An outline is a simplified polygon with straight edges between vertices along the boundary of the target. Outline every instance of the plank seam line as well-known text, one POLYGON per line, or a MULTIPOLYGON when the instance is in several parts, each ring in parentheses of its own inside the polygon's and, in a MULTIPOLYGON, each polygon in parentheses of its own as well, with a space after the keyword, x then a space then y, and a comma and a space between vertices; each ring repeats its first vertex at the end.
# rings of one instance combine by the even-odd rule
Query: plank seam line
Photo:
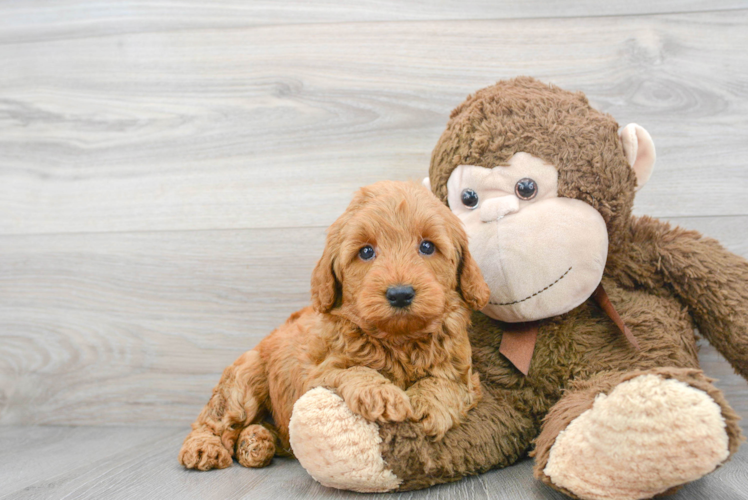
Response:
MULTIPOLYGON (((291 23, 250 24, 242 26, 234 26, 220 27, 221 31, 301 26, 315 26, 353 24, 445 23, 458 22, 475 22, 486 21, 490 22, 503 21, 562 20, 606 18, 639 17, 644 18, 662 16, 700 14, 748 11, 748 6, 731 8, 665 12, 618 14, 585 15, 575 16, 556 16, 489 18, 441 19, 422 19, 342 21, 301 23, 303 22, 291 23)), ((51 37, 46 39, 39 39, 10 42, 0 42, 0 46, 9 46, 40 43, 53 43, 62 41, 109 38, 118 36, 139 35, 159 33, 164 34, 196 31, 209 31, 220 29, 214 27, 197 27, 160 30, 126 31, 118 33, 112 33, 92 35, 51 37)))
MULTIPOLYGON (((243 227, 221 228, 181 229, 134 229, 99 231, 42 232, 16 233, 0 233, 0 238, 23 237, 68 236, 85 235, 141 234, 150 233, 187 233, 210 232, 255 231, 305 230, 306 229, 312 230, 327 229, 330 225, 312 225, 310 226, 289 226, 267 227, 243 227)), ((748 217, 748 213, 709 215, 675 215, 637 214, 635 212, 634 217, 640 217, 644 215, 660 219, 676 220, 689 219, 706 219, 710 218, 717 219, 737 218, 748 217)))
POLYGON ((303 230, 304 229, 316 230, 321 229, 327 229, 330 225, 314 225, 312 226, 289 226, 267 227, 244 227, 222 228, 182 229, 136 229, 93 231, 48 232, 10 233, 0 233, 0 239, 14 237, 52 236, 79 235, 101 235, 124 234, 161 233, 186 233, 209 232, 251 231, 303 230))

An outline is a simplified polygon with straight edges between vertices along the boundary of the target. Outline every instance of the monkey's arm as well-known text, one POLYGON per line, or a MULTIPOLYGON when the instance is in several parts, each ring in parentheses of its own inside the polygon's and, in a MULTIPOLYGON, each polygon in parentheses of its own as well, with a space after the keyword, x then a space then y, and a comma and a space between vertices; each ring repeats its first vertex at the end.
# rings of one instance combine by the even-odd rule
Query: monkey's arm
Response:
POLYGON ((442 440, 437 441, 425 435, 422 424, 414 422, 376 424, 368 422, 352 412, 340 396, 322 387, 309 391, 296 402, 290 425, 291 442, 295 455, 307 471, 320 483, 329 487, 365 492, 380 492, 417 489, 458 480, 465 476, 477 474, 496 468, 511 465, 526 453, 539 429, 539 423, 530 418, 528 405, 517 401, 511 391, 492 389, 484 385, 482 389, 483 397, 476 407, 471 410, 460 425, 449 430, 442 440))
POLYGON ((458 480, 465 476, 481 473, 491 469, 511 465, 524 455, 538 431, 536 424, 521 410, 508 390, 490 391, 483 386, 482 398, 476 407, 470 410, 459 426, 451 428, 439 442, 428 438, 420 424, 407 422, 381 425, 380 429, 382 457, 395 475, 402 480, 398 490, 410 490, 458 480))
POLYGON ((702 335, 721 352, 739 374, 748 379, 748 261, 726 250, 715 240, 703 236, 698 232, 670 226, 666 223, 645 216, 635 220, 632 227, 634 262, 631 271, 632 276, 639 275, 636 281, 652 288, 664 285, 670 288, 688 308, 702 335))

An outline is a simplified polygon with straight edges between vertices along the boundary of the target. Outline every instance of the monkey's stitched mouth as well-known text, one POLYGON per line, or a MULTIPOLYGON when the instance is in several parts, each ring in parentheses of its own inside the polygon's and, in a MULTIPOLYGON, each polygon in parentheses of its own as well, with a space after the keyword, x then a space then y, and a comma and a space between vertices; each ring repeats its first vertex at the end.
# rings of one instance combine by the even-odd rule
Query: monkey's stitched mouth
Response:
POLYGON ((544 288, 523 299, 505 303, 501 303, 489 302, 490 305, 504 306, 508 305, 512 305, 516 304, 521 303, 534 297, 551 288, 565 277, 572 269, 571 265, 566 272, 562 275, 555 281, 544 288))

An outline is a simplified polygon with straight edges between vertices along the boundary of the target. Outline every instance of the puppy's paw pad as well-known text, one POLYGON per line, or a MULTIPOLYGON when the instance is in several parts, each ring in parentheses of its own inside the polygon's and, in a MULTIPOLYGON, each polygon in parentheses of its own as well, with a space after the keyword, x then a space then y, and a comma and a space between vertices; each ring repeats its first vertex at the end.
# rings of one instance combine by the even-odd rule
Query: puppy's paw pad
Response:
POLYGON ((275 438, 269 430, 260 425, 251 425, 242 430, 236 445, 236 457, 238 462, 245 467, 257 468, 267 466, 271 461, 275 453, 275 438))
POLYGON ((188 469, 197 469, 203 471, 219 468, 220 469, 228 467, 232 464, 232 457, 229 451, 222 445, 219 437, 205 433, 191 433, 184 442, 179 454, 179 462, 188 469))

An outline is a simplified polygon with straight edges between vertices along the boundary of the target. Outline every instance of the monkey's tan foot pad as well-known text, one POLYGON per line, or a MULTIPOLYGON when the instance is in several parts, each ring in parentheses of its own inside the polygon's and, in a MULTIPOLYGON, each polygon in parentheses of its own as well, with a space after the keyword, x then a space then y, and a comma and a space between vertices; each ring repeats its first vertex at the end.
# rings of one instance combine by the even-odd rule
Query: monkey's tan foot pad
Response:
POLYGON ((397 488, 401 481, 387 467, 381 455, 380 449, 381 439, 377 425, 351 412, 341 397, 326 388, 316 388, 307 392, 295 403, 289 428, 291 445, 295 456, 311 476, 324 486, 362 492, 386 492, 397 488))
POLYGON ((621 384, 607 395, 599 394, 592 407, 571 422, 558 436, 550 451, 549 459, 544 471, 554 484, 584 499, 629 500, 650 498, 671 488, 700 478, 714 469, 728 458, 728 438, 720 408, 706 393, 679 381, 649 374, 637 377, 621 384))

